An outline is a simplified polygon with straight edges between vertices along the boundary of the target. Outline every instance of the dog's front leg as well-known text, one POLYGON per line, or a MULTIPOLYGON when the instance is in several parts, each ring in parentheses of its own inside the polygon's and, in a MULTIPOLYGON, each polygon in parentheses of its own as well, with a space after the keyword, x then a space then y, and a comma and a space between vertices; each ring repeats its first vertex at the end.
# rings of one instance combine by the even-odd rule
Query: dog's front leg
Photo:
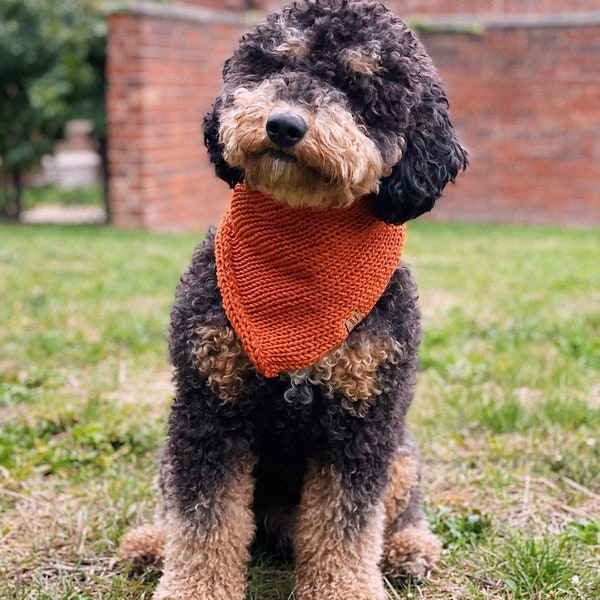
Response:
POLYGON ((303 489, 296 533, 296 592, 299 600, 382 600, 386 597, 381 573, 378 564, 381 556, 384 513, 382 502, 377 500, 366 508, 358 510, 353 505, 352 494, 348 493, 344 480, 333 466, 312 463, 309 468, 303 489))
POLYGON ((169 444, 163 464, 162 481, 166 512, 165 519, 166 541, 164 571, 154 596, 154 600, 241 600, 245 597, 246 569, 249 558, 248 548, 254 533, 254 522, 251 507, 254 484, 252 473, 254 460, 247 452, 230 454, 218 464, 210 464, 210 457, 194 453, 190 448, 178 449, 190 452, 187 457, 177 456, 175 461, 168 454, 177 451, 176 444, 169 444), (192 473, 181 468, 188 460, 195 474, 202 473, 206 479, 202 481, 187 479, 192 473))

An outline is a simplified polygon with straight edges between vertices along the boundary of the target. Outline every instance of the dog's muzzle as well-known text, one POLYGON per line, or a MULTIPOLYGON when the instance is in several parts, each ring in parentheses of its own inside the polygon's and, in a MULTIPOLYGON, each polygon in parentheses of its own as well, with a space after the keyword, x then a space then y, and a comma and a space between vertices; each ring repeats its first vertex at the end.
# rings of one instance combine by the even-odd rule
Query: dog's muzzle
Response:
POLYGON ((302 118, 291 113, 285 112, 272 114, 267 121, 266 126, 266 131, 269 138, 276 146, 284 148, 292 146, 301 141, 308 129, 308 127, 302 118))

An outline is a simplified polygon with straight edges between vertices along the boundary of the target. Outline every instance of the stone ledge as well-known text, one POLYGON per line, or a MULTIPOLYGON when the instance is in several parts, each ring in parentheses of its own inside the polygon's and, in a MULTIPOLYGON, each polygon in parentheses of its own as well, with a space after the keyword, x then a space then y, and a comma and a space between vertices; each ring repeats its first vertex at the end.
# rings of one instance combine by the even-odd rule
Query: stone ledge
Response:
POLYGON ((99 206, 77 205, 42 205, 26 210, 21 213, 20 222, 28 224, 79 225, 96 225, 105 224, 107 219, 104 207, 99 206))
POLYGON ((264 20, 265 15, 257 11, 236 12, 175 4, 166 4, 142 0, 129 3, 113 5, 109 12, 111 14, 126 14, 185 21, 206 24, 224 24, 236 26, 248 26, 264 20))
POLYGON ((482 17, 463 16, 424 18, 406 19, 409 23, 414 22, 415 29, 428 33, 481 33, 487 29, 549 28, 558 27, 571 27, 600 26, 600 11, 583 13, 558 13, 547 15, 528 14, 482 17))

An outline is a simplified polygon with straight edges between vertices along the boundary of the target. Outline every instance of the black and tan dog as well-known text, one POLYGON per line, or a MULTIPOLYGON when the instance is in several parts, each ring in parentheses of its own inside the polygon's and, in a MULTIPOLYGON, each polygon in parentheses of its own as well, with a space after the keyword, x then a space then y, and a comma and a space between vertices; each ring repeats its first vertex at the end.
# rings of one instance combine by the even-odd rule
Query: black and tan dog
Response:
POLYGON ((154 596, 161 599, 241 600, 245 593, 245 571, 253 539, 285 552, 295 559, 296 595, 301 600, 383 600, 382 571, 393 577, 424 576, 436 561, 441 547, 420 513, 420 459, 405 422, 415 383, 420 327, 416 288, 407 267, 398 266, 404 223, 430 209, 445 187, 467 164, 466 153, 455 138, 439 77, 424 49, 410 30, 383 6, 369 1, 302 0, 276 13, 244 37, 224 68, 224 89, 204 123, 205 141, 218 175, 236 189, 231 211, 215 236, 212 232, 196 252, 178 287, 172 315, 170 348, 176 387, 161 469, 164 508, 159 523, 133 530, 122 540, 122 552, 131 557, 154 555, 164 560, 164 573, 154 596), (371 275, 381 287, 370 305, 345 314, 346 304, 340 310, 345 333, 330 343, 327 331, 304 326, 328 303, 337 305, 338 296, 371 286, 371 275), (378 238, 387 234, 380 259, 392 265, 380 278, 378 238), (349 252, 350 259, 335 263, 335 252, 349 252), (294 320, 302 321, 300 330, 285 329, 294 320), (337 220, 349 229, 337 233, 337 220), (294 314, 309 303, 305 315, 294 314), (237 246, 238 237, 251 243, 237 246))

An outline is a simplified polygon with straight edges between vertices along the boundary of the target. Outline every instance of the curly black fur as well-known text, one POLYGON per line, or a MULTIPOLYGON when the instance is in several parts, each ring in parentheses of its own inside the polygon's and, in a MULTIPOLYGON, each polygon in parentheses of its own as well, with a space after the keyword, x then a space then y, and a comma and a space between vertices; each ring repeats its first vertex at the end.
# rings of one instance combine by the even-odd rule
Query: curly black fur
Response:
POLYGON ((232 95, 240 86, 250 89, 269 79, 284 79, 287 94, 310 105, 315 94, 329 93, 349 109, 357 123, 377 145, 384 158, 393 158, 400 149, 404 154, 389 176, 382 179, 379 193, 375 195, 376 216, 387 223, 399 224, 430 210, 448 182, 454 182, 458 172, 468 166, 467 153, 457 140, 448 115, 448 103, 437 72, 421 43, 402 21, 380 4, 347 0, 302 0, 269 17, 266 22, 244 36, 234 54, 226 63, 223 71, 224 91, 204 121, 205 142, 218 176, 233 186, 244 179, 243 172, 228 165, 223 158, 223 147, 218 143, 219 112, 232 101, 232 95), (361 74, 349 70, 344 51, 358 47, 367 49, 376 55, 380 68, 372 74, 361 74), (278 50, 290 29, 307 36, 308 51, 305 57, 291 57, 278 50))
POLYGON ((224 180, 232 189, 238 183, 242 182, 244 178, 243 172, 229 165, 223 158, 223 148, 219 141, 219 125, 218 114, 222 104, 222 100, 219 97, 215 102, 210 113, 205 116, 203 128, 204 130, 204 140, 209 156, 215 167, 215 171, 218 177, 224 180))
POLYGON ((431 210, 448 182, 454 182, 459 171, 467 166, 466 154, 454 135, 447 111, 448 103, 439 86, 431 86, 438 94, 423 94, 422 102, 413 128, 407 136, 406 149, 400 162, 394 166, 391 176, 383 179, 378 193, 375 198, 375 214, 383 221, 394 224, 405 222, 431 210))

